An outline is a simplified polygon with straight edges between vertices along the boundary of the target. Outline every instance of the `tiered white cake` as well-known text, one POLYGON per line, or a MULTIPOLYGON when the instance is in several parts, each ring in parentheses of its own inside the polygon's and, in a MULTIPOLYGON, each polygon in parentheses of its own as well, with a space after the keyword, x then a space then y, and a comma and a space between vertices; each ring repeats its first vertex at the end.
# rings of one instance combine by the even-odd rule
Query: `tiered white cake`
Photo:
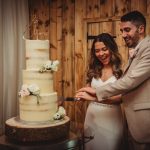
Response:
MULTIPOLYGON (((44 72, 40 72, 40 68, 49 60, 49 41, 47 40, 26 40, 26 59, 27 57, 26 64, 26 70, 23 70, 23 85, 26 85, 27 88, 30 88, 27 86, 32 86, 33 90, 38 87, 39 89, 39 97, 36 96, 31 94, 32 95, 27 96, 21 95, 21 91, 20 94, 21 96, 19 100, 20 119, 24 121, 38 121, 38 122, 51 120, 56 112, 57 112, 57 94, 58 93, 54 92, 53 85, 53 70, 48 70, 44 72)), ((57 64, 54 66, 57 67, 57 64)), ((24 90, 26 89, 21 89, 24 90)))
POLYGON ((70 118, 65 115, 65 111, 63 107, 58 108, 57 103, 57 94, 53 88, 53 72, 57 70, 57 66, 59 62, 57 60, 53 61, 49 60, 49 40, 26 40, 26 69, 22 71, 23 80, 23 84, 21 89, 19 93, 19 117, 14 117, 6 120, 5 125, 5 135, 10 139, 15 141, 28 142, 35 142, 46 141, 50 140, 51 141, 67 137, 69 133, 70 123, 70 118))

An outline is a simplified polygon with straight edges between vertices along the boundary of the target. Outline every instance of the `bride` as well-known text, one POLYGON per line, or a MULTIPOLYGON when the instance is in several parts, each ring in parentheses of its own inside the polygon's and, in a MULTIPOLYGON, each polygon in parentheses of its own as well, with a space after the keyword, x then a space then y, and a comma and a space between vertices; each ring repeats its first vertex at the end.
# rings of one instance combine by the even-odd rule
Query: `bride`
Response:
MULTIPOLYGON (((85 144, 85 149, 88 150, 120 150, 121 148, 122 141, 123 135, 123 123, 122 112, 120 104, 121 100, 121 96, 119 95, 120 96, 115 96, 111 98, 115 103, 113 101, 113 104, 109 98, 109 101, 105 100, 105 103, 100 103, 97 101, 91 101, 88 107, 85 119, 84 128, 84 136, 87 137, 92 137, 94 138, 85 144)), ((102 33, 95 38, 92 45, 90 59, 87 74, 87 86, 91 86, 92 88, 96 88, 101 86, 102 89, 104 84, 108 84, 114 82, 121 77, 122 73, 121 67, 121 63, 120 54, 119 54, 117 45, 115 41, 111 35, 107 33, 102 33)), ((79 90, 78 92, 77 90, 76 98, 83 100, 86 100, 86 97, 89 96, 88 94, 79 90)))

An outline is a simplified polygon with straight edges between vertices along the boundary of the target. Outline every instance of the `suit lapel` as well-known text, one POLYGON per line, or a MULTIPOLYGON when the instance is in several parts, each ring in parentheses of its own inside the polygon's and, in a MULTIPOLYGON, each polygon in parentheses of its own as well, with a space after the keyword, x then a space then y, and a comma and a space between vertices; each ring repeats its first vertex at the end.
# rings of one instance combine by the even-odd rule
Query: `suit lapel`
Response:
POLYGON ((129 68, 133 60, 136 56, 138 52, 139 48, 136 48, 134 53, 132 57, 130 58, 129 59, 127 64, 124 70, 123 74, 125 74, 129 68))
POLYGON ((133 60, 136 56, 138 52, 140 47, 142 46, 140 45, 145 45, 143 44, 149 40, 149 36, 147 36, 147 38, 146 36, 144 40, 143 38, 142 44, 141 42, 135 49, 134 56, 133 54, 132 58, 129 58, 128 62, 124 70, 123 75, 126 73, 130 66, 133 60))
POLYGON ((123 75, 126 73, 130 66, 133 59, 131 58, 129 58, 128 62, 124 70, 123 75))

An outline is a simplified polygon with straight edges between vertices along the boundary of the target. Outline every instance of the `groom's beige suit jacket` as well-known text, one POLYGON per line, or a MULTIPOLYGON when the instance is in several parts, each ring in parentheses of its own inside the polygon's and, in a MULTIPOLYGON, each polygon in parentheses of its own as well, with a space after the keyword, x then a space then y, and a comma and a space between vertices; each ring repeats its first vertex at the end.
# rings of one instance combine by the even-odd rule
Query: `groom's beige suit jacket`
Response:
POLYGON ((137 142, 144 143, 150 143, 150 38, 148 35, 141 43, 140 45, 136 47, 134 57, 129 61, 127 66, 122 77, 114 83, 112 85, 111 83, 106 85, 101 88, 100 87, 96 89, 96 94, 100 102, 102 99, 106 99, 110 97, 115 95, 122 94, 123 104, 129 130, 132 136, 137 142))

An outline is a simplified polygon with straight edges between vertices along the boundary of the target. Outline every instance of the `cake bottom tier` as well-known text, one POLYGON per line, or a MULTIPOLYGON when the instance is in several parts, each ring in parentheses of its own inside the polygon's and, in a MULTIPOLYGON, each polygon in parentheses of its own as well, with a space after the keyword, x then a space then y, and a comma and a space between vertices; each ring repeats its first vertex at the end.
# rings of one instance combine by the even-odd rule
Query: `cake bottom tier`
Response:
POLYGON ((31 95, 30 96, 20 97, 19 100, 19 115, 20 119, 24 121, 30 122, 37 121, 35 122, 47 121, 52 120, 54 115, 57 111, 58 110, 57 99, 57 93, 55 92, 47 94, 41 94, 39 99, 35 96, 31 95), (39 104, 38 105, 38 100, 39 100, 39 104))
POLYGON ((62 138, 66 138, 69 134, 70 125, 70 121, 69 117, 66 116, 64 119, 60 120, 45 122, 37 124, 31 123, 25 123, 19 120, 18 117, 14 117, 7 120, 5 124, 5 134, 8 138, 9 139, 13 141, 27 142, 31 142, 48 141, 52 141, 57 140, 62 138))

